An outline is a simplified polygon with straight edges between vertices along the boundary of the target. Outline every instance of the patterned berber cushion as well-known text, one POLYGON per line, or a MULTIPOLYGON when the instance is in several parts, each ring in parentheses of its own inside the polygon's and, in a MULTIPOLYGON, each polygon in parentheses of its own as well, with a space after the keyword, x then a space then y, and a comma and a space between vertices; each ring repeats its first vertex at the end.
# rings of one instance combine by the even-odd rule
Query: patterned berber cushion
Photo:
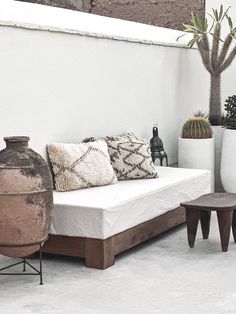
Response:
POLYGON ((49 157, 53 170, 55 187, 57 191, 67 191, 96 186, 108 185, 117 182, 117 179, 113 169, 111 163, 106 142, 102 140, 98 140, 93 142, 76 144, 63 144, 57 143, 48 145, 47 148, 49 157))
POLYGON ((108 149, 113 167, 116 173, 118 180, 140 179, 153 178, 159 177, 152 161, 149 142, 145 140, 140 140, 132 133, 128 133, 120 136, 114 137, 106 137, 106 141, 108 146, 108 149))

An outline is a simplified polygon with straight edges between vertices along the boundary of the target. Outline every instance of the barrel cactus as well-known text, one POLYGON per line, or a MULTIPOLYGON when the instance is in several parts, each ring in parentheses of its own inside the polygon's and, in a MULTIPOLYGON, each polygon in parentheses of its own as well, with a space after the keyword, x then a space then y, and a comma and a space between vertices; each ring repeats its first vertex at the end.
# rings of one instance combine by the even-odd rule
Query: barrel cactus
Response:
POLYGON ((211 138, 212 138, 212 129, 210 124, 208 120, 204 116, 200 115, 196 115, 188 119, 184 124, 182 130, 182 138, 198 139, 211 138))

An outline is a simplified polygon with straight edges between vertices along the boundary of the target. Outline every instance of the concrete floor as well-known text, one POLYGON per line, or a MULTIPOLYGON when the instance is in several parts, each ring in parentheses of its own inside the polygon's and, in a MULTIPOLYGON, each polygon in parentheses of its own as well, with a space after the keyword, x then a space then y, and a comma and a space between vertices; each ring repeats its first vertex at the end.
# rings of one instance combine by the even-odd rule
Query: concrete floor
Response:
MULTIPOLYGON (((133 314, 150 314, 154 313, 163 314, 227 314, 236 313, 236 246, 231 239, 228 253, 221 253, 220 246, 217 221, 213 216, 212 227, 209 240, 202 240, 199 232, 194 249, 189 249, 187 245, 185 227, 180 227, 130 251, 119 256, 114 266, 104 271, 95 270, 86 268, 81 259, 52 256, 46 256, 44 262, 44 286, 39 286, 37 277, 13 277, 0 276, 0 314, 12 313, 17 314, 37 313, 94 314, 118 313, 133 314)), ((0 267, 5 266, 11 259, 0 256, 0 267)), ((37 266, 37 259, 32 263, 37 266)))

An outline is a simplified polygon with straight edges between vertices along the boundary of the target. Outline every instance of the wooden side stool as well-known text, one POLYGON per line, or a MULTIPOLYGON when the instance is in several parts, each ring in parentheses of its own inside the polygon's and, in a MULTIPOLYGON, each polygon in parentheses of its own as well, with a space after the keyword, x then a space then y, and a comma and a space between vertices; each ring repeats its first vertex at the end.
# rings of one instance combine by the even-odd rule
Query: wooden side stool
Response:
POLYGON ((221 241, 222 251, 226 252, 228 248, 231 226, 233 234, 235 243, 236 241, 236 194, 230 193, 211 193, 202 196, 194 200, 189 202, 181 203, 181 206, 185 207, 186 213, 187 231, 188 237, 188 241, 190 248, 194 247, 198 223, 200 219, 203 239, 208 239, 210 227, 210 220, 212 211, 216 211, 217 215, 220 234, 221 241))

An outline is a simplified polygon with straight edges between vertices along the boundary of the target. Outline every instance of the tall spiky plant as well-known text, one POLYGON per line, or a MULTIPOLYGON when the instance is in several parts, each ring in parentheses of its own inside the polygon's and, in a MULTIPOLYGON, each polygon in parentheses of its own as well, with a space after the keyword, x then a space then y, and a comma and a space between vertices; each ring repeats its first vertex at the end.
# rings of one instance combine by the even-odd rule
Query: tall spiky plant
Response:
POLYGON ((219 10, 212 8, 213 14, 208 14, 212 21, 210 27, 207 19, 203 19, 197 14, 193 12, 191 14, 190 24, 182 24, 185 28, 183 32, 192 33, 194 37, 189 41, 188 45, 191 49, 196 44, 198 48, 204 65, 206 69, 210 74, 211 79, 210 90, 209 119, 212 125, 219 125, 221 121, 221 73, 230 66, 236 55, 236 46, 232 47, 233 40, 236 39, 236 29, 233 25, 232 19, 228 14, 230 7, 225 11, 224 10, 223 5, 221 5, 219 10), (227 20, 229 28, 229 32, 223 41, 221 38, 222 21, 227 20), (211 36, 213 41, 208 40, 211 36))

